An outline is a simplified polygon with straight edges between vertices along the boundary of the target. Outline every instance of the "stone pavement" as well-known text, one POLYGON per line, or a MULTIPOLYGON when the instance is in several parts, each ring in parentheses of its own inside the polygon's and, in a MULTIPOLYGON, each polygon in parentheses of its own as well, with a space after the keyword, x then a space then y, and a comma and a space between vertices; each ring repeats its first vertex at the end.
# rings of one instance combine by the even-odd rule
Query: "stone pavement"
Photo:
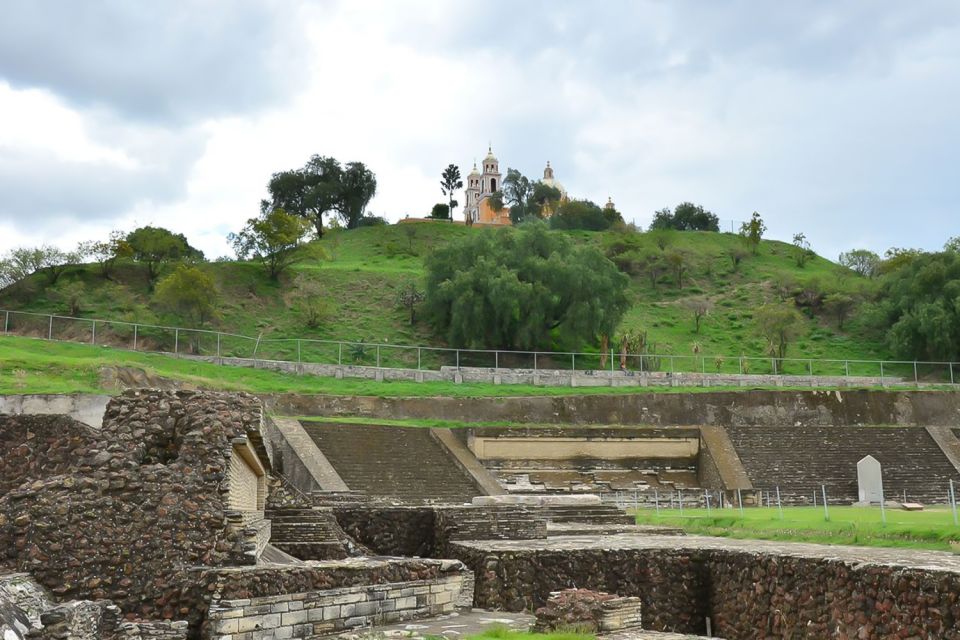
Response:
POLYGON ((743 540, 715 537, 689 535, 685 536, 659 535, 616 534, 603 536, 589 535, 563 536, 550 537, 544 540, 511 540, 457 541, 455 545, 487 552, 533 551, 661 549, 682 551, 686 550, 711 549, 792 557, 833 560, 859 565, 874 565, 939 571, 960 574, 960 555, 947 552, 889 548, 862 547, 756 540, 743 540))

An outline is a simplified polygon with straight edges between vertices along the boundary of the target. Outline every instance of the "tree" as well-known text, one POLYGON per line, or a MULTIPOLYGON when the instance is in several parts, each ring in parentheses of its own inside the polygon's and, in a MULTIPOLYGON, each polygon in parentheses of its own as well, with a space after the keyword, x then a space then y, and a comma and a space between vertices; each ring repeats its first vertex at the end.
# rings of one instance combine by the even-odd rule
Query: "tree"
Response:
POLYGON ((72 252, 66 252, 56 247, 48 245, 43 245, 39 247, 20 247, 9 251, 5 258, 0 261, 0 286, 7 286, 18 282, 35 273, 45 272, 49 285, 54 285, 69 265, 75 264, 81 260, 79 254, 72 252))
POLYGON ((739 233, 751 249, 752 255, 757 255, 760 242, 766 230, 766 227, 759 213, 755 211, 752 215, 750 220, 742 224, 739 233))
POLYGON ((878 274, 883 275, 895 272, 905 267, 911 263, 917 258, 923 255, 922 251, 917 249, 893 247, 885 251, 884 258, 880 263, 878 267, 878 274))
POLYGON ((541 181, 537 181, 532 183, 530 196, 528 202, 529 209, 528 214, 541 218, 545 216, 547 212, 555 212, 559 203, 564 195, 557 187, 546 184, 541 181))
POLYGON ((416 283, 410 282, 399 290, 397 296, 397 305, 405 309, 409 312, 409 321, 411 326, 415 324, 416 316, 415 317, 416 307, 423 302, 425 295, 422 291, 417 288, 416 283))
POLYGON ((520 225, 517 230, 504 229, 473 234, 434 251, 425 261, 427 276, 424 311, 437 332, 452 346, 531 349, 549 347, 555 339, 572 346, 585 342, 595 343, 603 333, 611 334, 630 304, 625 292, 630 280, 594 247, 576 246, 565 236, 550 232, 542 221, 520 225))
POLYGON ((217 316, 218 300, 218 292, 212 278, 197 266, 179 264, 173 272, 158 282, 154 299, 162 307, 181 318, 201 326, 217 316))
POLYGON ((960 253, 960 236, 954 236, 947 241, 944 246, 944 251, 949 252, 960 253))
POLYGON ((661 230, 672 229, 682 231, 704 231, 719 232, 719 220, 716 215, 700 206, 689 202, 682 202, 676 206, 672 214, 669 207, 656 211, 649 230, 661 230))
POLYGON ((79 243, 77 253, 84 258, 91 258, 98 263, 101 277, 110 280, 116 262, 120 259, 133 257, 133 249, 128 242, 124 233, 118 230, 110 231, 108 239, 99 241, 93 240, 79 243))
POLYGON ((615 223, 622 220, 619 213, 612 209, 604 209, 589 200, 569 200, 559 205, 556 211, 550 219, 551 228, 558 229, 580 229, 596 231, 601 231, 609 228, 615 223))
POLYGON ((792 305, 782 304, 766 304, 757 309, 754 316, 755 323, 759 333, 765 339, 772 349, 774 357, 781 361, 786 355, 788 347, 800 334, 802 327, 802 319, 800 315, 792 305))
POLYGON ((263 209, 259 217, 248 219, 244 228, 238 233, 228 234, 228 240, 241 260, 252 256, 264 265, 271 279, 277 280, 282 272, 293 262, 295 252, 309 228, 308 223, 300 217, 289 214, 282 209, 263 209))
POLYGON ((688 311, 693 315, 695 326, 695 333, 699 333, 702 320, 709 314, 713 307, 712 302, 708 299, 704 297, 695 297, 686 299, 683 304, 688 311))
POLYGON ((680 250, 671 250, 665 254, 665 261, 673 271, 678 289, 683 289, 683 276, 687 269, 688 257, 686 253, 680 250))
POLYGON ((430 218, 435 219, 441 219, 446 220, 450 219, 450 209, 449 204, 439 203, 434 205, 429 215, 430 218))
POLYGON ((76 280, 61 286, 56 292, 58 297, 67 305, 68 315, 73 316, 77 316, 81 313, 84 300, 87 294, 87 290, 85 284, 80 280, 76 280))
POLYGON ((656 290, 660 278, 667 270, 668 266, 662 253, 652 252, 642 254, 639 261, 642 269, 647 275, 650 281, 651 287, 656 290))
POLYGON ((889 346, 901 357, 911 359, 960 361, 960 254, 949 251, 915 256, 900 268, 886 276, 882 289, 881 307, 889 346))
POLYGON ((852 270, 856 273, 865 277, 872 278, 878 274, 881 260, 877 254, 871 251, 863 249, 859 249, 839 254, 839 264, 852 270))
POLYGON ((330 306, 324 294, 323 288, 319 282, 299 273, 294 280, 294 289, 291 298, 298 308, 308 328, 316 329, 330 313, 330 306))
POLYGON ((132 231, 126 236, 126 240, 135 261, 145 264, 148 272, 148 279, 151 285, 155 282, 163 265, 168 263, 185 259, 203 260, 203 253, 190 246, 183 234, 176 234, 164 228, 149 226, 145 226, 132 231))
POLYGON ((377 184, 375 176, 362 162, 351 162, 346 165, 341 177, 340 200, 337 206, 341 217, 349 230, 363 226, 361 222, 365 217, 364 213, 367 206, 376 193, 377 184))
POLYGON ((333 211, 339 211, 343 203, 343 168, 335 158, 316 155, 312 155, 303 168, 274 173, 268 184, 270 199, 265 206, 261 204, 261 209, 268 208, 281 209, 310 221, 313 225, 318 239, 323 237, 323 215, 333 211))
POLYGON ((442 173, 441 186, 442 193, 449 197, 449 205, 447 217, 452 218, 453 213, 458 204, 454 198, 455 192, 463 188, 460 170, 456 165, 451 163, 447 167, 442 173))
POLYGON ((793 238, 793 242, 795 254, 795 260, 798 267, 804 268, 808 259, 813 253, 810 247, 810 245, 803 232, 794 234, 793 238))
POLYGON ((515 169, 509 169, 502 185, 502 201, 510 206, 510 215, 512 223, 517 224, 529 215, 529 200, 533 191, 533 186, 530 180, 515 169))
POLYGON ((825 298, 823 302, 824 310, 836 319, 839 330, 843 330, 843 326, 845 321, 856 306, 856 301, 852 296, 839 292, 829 293, 825 298))

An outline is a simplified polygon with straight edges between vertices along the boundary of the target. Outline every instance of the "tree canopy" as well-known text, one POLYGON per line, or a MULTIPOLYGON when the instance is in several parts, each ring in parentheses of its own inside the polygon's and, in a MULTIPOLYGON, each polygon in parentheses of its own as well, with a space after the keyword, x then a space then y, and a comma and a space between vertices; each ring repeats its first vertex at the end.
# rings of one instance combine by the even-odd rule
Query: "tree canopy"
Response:
POLYGON ((882 306, 885 312, 885 324, 890 328, 887 334, 889 345, 898 355, 907 358, 960 361, 960 254, 951 251, 941 253, 923 254, 914 257, 900 268, 888 275, 884 283, 882 306))
POLYGON ((550 219, 550 226, 555 229, 579 229, 595 231, 605 230, 617 223, 622 221, 621 215, 614 209, 603 208, 588 200, 568 200, 560 205, 550 219))
POLYGON ((265 206, 259 217, 248 219, 243 229, 238 233, 229 233, 228 238, 239 258, 244 259, 252 257, 262 262, 270 277, 275 280, 293 261, 294 253, 308 229, 308 223, 300 217, 289 214, 281 208, 271 209, 265 206))
POLYGON ((672 229, 682 231, 719 231, 719 220, 716 215, 700 206, 689 202, 684 202, 677 205, 672 213, 668 207, 656 212, 650 226, 650 230, 663 230, 672 229))
POLYGON ((448 217, 452 218, 453 213, 458 204, 454 197, 456 191, 463 188, 463 184, 460 171, 456 165, 451 163, 447 167, 442 173, 441 178, 441 189, 443 194, 449 197, 448 206, 448 217))
POLYGON ((529 222, 515 230, 507 229, 477 233, 437 250, 426 258, 427 281, 424 311, 437 331, 450 345, 478 348, 549 348, 556 339, 570 347, 596 342, 602 334, 612 334, 629 305, 626 292, 630 280, 595 248, 575 245, 566 236, 548 231, 544 222, 529 222))
POLYGON ((147 266, 149 279, 151 283, 156 280, 160 269, 165 263, 186 259, 197 260, 204 260, 202 252, 190 246, 183 234, 176 234, 162 227, 145 226, 134 230, 126 236, 126 241, 133 258, 147 266))
POLYGON ((350 162, 344 166, 335 158, 317 155, 313 155, 302 168, 273 173, 268 185, 270 196, 266 206, 280 209, 309 221, 313 225, 318 238, 323 236, 323 216, 333 212, 338 213, 350 229, 360 226, 367 206, 375 194, 377 185, 375 175, 361 162, 350 162))
POLYGON ((217 316, 218 293, 214 281, 207 273, 195 266, 180 264, 172 273, 160 280, 156 288, 155 299, 161 306, 179 317, 192 322, 200 326, 217 316))

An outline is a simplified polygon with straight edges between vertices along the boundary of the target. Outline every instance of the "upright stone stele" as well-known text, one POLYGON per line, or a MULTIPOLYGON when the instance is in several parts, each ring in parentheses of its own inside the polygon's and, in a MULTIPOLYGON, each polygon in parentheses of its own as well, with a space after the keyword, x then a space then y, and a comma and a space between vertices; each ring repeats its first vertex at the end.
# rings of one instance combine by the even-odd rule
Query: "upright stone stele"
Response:
POLYGON ((881 465, 874 457, 867 455, 857 463, 858 495, 860 503, 870 504, 874 503, 879 504, 883 499, 883 490, 881 470, 881 465))

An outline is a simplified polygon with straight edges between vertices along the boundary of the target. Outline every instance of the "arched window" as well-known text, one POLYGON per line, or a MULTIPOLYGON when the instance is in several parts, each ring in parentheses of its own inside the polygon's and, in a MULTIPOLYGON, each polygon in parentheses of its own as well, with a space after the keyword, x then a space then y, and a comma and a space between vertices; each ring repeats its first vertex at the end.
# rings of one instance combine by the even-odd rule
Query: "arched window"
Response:
POLYGON ((491 178, 490 187, 490 191, 495 193, 496 189, 496 180, 495 178, 491 178))

